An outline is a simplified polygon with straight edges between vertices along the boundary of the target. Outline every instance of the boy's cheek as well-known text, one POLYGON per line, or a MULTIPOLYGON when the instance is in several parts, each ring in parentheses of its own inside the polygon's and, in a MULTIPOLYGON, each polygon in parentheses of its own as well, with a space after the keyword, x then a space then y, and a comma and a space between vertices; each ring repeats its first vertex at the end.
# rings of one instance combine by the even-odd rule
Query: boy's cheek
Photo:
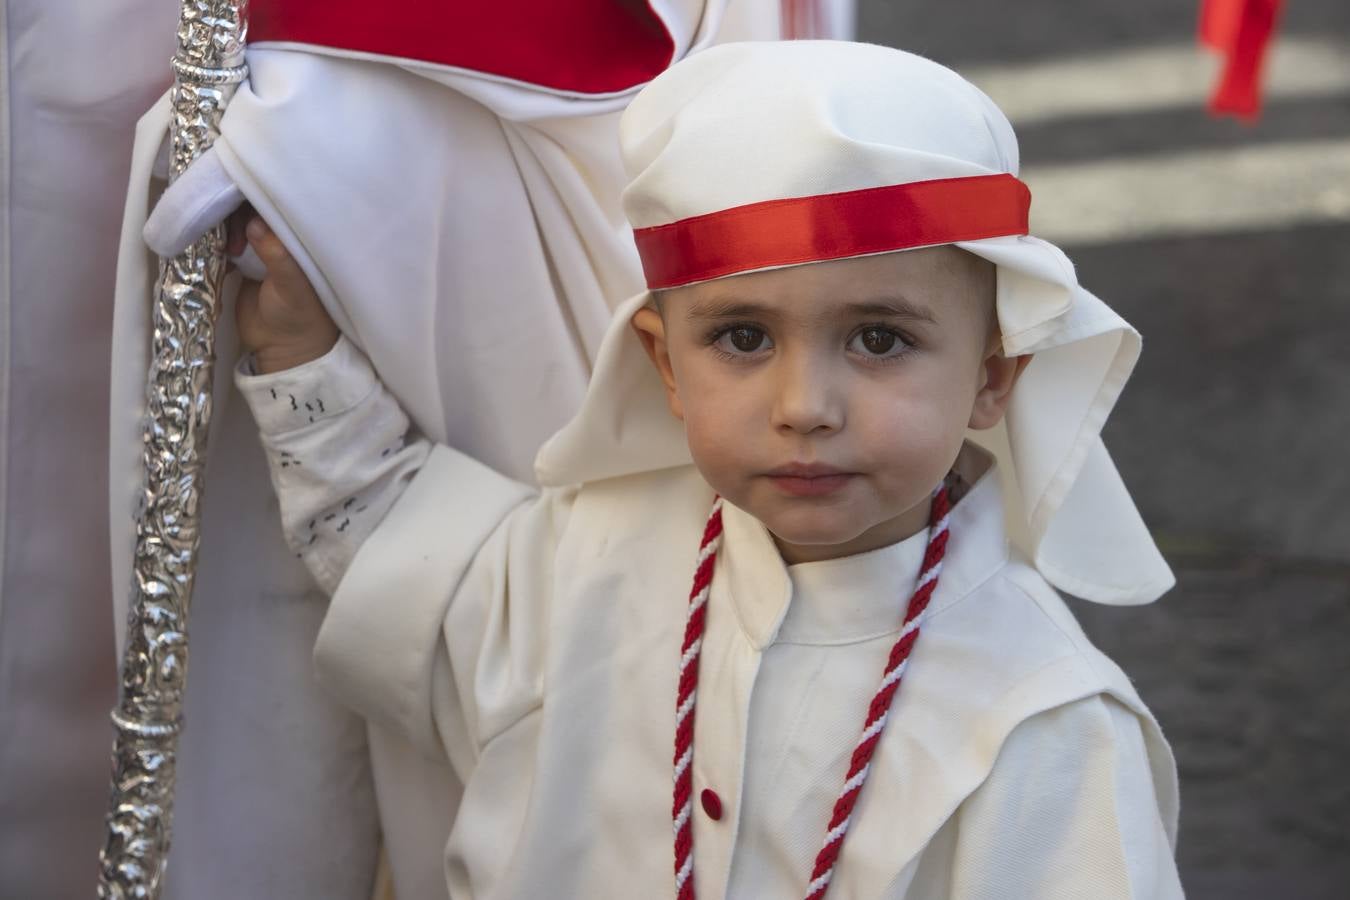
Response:
POLYGON ((740 429, 735 428, 735 413, 724 409, 691 409, 686 406, 685 431, 693 461, 710 486, 733 502, 742 490, 742 483, 752 465, 746 449, 753 446, 754 438, 749 432, 749 423, 743 423, 740 429))
POLYGON ((927 398, 921 402, 894 402, 873 408, 870 413, 856 408, 849 424, 851 432, 849 444, 860 467, 870 470, 887 482, 935 483, 944 475, 954 460, 965 437, 969 406, 961 407, 957 398, 927 398))
POLYGON ((969 416, 975 392, 973 381, 965 373, 945 368, 935 368, 922 377, 906 379, 891 386, 877 385, 864 396, 859 396, 852 406, 852 424, 860 426, 867 422, 869 428, 885 430, 893 435, 921 430, 930 434, 946 434, 963 431, 969 416))

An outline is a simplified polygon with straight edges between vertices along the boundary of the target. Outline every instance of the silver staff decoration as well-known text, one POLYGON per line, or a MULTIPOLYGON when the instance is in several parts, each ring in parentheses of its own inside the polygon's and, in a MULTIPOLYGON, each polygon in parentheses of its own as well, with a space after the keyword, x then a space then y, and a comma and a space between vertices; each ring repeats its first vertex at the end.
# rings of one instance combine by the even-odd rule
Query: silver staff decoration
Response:
MULTIPOLYGON (((147 414, 143 432, 144 492, 136 526, 133 593, 121 673, 121 700, 111 716, 116 730, 106 837, 100 856, 98 897, 113 900, 159 897, 172 829, 175 765, 188 660, 188 615, 197 561, 203 482, 211 407, 215 325, 225 271, 224 228, 218 225, 174 258, 162 260, 152 310, 153 337, 146 395, 147 414)), ((170 181, 182 173, 216 138, 224 108, 248 72, 243 60, 248 0, 182 0, 172 90, 170 181)))

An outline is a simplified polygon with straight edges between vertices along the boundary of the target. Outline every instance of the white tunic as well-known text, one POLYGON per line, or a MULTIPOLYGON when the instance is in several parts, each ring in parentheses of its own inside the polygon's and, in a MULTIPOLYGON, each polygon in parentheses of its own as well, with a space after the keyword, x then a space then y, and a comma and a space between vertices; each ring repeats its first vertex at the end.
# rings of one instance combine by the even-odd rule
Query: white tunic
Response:
MULTIPOLYGON (((677 660, 694 560, 713 493, 690 465, 536 493, 449 448, 402 440, 407 420, 345 339, 327 357, 287 373, 238 379, 262 429, 289 539, 322 581, 339 584, 315 649, 320 676, 347 704, 411 737, 425 752, 448 758, 467 788, 445 856, 449 893, 457 898, 672 896, 671 765, 677 660)), ((1089 643, 1058 596, 1035 570, 1008 549, 996 472, 990 472, 955 506, 945 567, 836 867, 832 898, 1180 897, 1173 855, 1178 805, 1174 763, 1158 727, 1120 670, 1089 643)), ((699 896, 801 896, 862 722, 913 587, 927 535, 844 559, 787 566, 759 521, 728 504, 704 639, 695 732, 694 789, 720 795, 722 818, 694 812, 695 879, 699 896)))

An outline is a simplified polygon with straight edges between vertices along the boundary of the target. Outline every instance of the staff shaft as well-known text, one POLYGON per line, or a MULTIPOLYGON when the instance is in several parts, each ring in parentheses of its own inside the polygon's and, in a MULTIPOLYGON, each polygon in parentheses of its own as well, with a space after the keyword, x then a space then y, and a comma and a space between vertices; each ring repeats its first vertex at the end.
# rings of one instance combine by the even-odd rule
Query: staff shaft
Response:
MULTIPOLYGON (((143 435, 144 488, 136 522, 132 593, 118 704, 111 716, 115 727, 110 800, 104 844, 100 852, 98 897, 113 900, 158 897, 171 840, 175 767, 188 662, 188 619, 199 546, 203 481, 211 410, 215 329, 225 271, 223 226, 216 226, 175 257, 161 260, 152 307, 152 334, 143 435)), ((247 0, 182 0, 171 94, 170 181, 176 178, 215 140, 226 104, 248 72, 243 62, 247 0)))

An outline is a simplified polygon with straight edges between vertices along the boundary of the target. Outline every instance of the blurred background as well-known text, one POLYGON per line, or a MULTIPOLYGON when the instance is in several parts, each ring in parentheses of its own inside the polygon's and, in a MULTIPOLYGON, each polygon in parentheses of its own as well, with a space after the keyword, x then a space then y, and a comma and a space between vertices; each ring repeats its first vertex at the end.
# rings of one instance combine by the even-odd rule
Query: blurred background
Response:
POLYGON ((1343 0, 1300 0, 1286 4, 1266 76, 1264 114, 1254 126, 1209 117, 1204 109, 1219 63, 1195 44, 1197 4, 1165 0, 1131 2, 859 0, 858 39, 902 47, 956 67, 988 92, 1011 117, 1021 140, 1023 176, 1033 190, 1033 229, 1066 248, 1085 284, 1139 328, 1145 337, 1143 358, 1105 432, 1107 444, 1176 573, 1179 586, 1158 604, 1136 610, 1074 604, 1093 639, 1122 664, 1157 715, 1177 754, 1182 786, 1180 862, 1189 896, 1198 900, 1350 898, 1350 510, 1350 110, 1350 4, 1343 0))

